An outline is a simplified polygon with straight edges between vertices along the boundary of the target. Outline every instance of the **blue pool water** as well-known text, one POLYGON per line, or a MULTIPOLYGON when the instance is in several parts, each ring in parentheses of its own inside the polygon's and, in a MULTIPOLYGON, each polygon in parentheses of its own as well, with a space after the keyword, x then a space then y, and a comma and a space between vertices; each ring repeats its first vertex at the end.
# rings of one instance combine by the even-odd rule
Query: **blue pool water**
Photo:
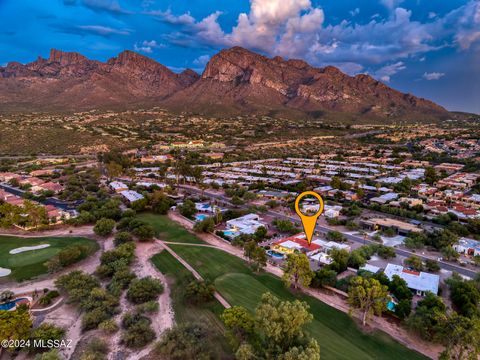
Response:
POLYGON ((284 255, 280 253, 270 250, 268 250, 267 253, 269 256, 279 259, 283 259, 284 257, 284 255))
POLYGON ((394 311, 395 309, 395 303, 391 301, 390 300, 387 304, 387 309, 391 311, 394 311))
POLYGON ((26 298, 19 298, 7 303, 1 304, 0 305, 0 310, 8 310, 6 311, 13 309, 16 305, 16 303, 22 300, 26 300, 26 298))
POLYGON ((196 221, 202 221, 206 219, 207 217, 207 215, 203 214, 199 214, 195 215, 195 217, 196 221))
POLYGON ((230 236, 230 237, 235 235, 236 233, 235 231, 229 230, 224 230, 223 232, 225 236, 230 236))

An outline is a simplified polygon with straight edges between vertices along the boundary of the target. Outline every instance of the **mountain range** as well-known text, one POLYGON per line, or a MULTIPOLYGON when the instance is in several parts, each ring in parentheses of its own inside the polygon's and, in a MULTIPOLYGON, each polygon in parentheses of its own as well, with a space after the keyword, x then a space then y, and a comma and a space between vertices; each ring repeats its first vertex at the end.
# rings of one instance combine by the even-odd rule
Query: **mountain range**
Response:
POLYGON ((353 118, 428 120, 445 118, 450 114, 444 108, 430 101, 397 91, 365 74, 350 76, 332 66, 316 68, 301 60, 286 60, 280 57, 268 58, 240 47, 235 47, 221 51, 212 57, 201 75, 189 69, 178 74, 152 59, 131 51, 125 51, 105 62, 91 60, 78 53, 52 49, 48 59, 40 58, 28 64, 12 62, 0 68, 0 107, 8 111, 74 111, 96 109, 133 108, 142 106, 159 106, 175 111, 198 113, 217 116, 224 115, 232 116, 247 114, 293 117, 310 117, 319 118, 333 115, 338 117, 353 118))

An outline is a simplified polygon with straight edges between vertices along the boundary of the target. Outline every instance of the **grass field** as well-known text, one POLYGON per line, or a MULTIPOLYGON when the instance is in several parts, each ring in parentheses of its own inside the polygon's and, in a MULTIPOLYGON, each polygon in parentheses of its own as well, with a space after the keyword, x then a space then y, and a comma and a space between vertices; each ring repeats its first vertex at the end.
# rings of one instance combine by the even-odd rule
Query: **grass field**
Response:
POLYGON ((62 249, 70 245, 87 245, 90 249, 91 253, 95 252, 99 247, 95 241, 86 238, 74 237, 54 237, 32 238, 26 238, 7 236, 0 236, 0 267, 13 270, 9 277, 17 281, 27 280, 47 272, 47 268, 45 267, 44 263, 54 256, 62 249), (10 250, 22 247, 31 246, 36 246, 43 244, 50 244, 50 247, 42 249, 29 251, 17 254, 9 254, 10 250))
POLYGON ((138 218, 147 222, 152 225, 155 230, 156 236, 163 240, 168 241, 178 242, 195 243, 204 243, 203 241, 193 235, 185 229, 174 222, 168 219, 168 217, 150 213, 143 213, 138 215, 138 218))
MULTIPOLYGON (((178 245, 169 245, 172 249, 198 271, 205 279, 214 283, 217 289, 231 305, 242 305, 253 312, 259 302, 262 294, 268 291, 278 297, 286 300, 301 299, 308 303, 314 319, 308 326, 308 330, 319 342, 321 349, 321 356, 323 360, 378 359, 401 360, 406 359, 413 360, 426 358, 421 355, 410 350, 398 343, 385 333, 379 331, 369 334, 363 333, 349 316, 327 305, 316 299, 302 295, 294 294, 287 289, 279 278, 266 273, 254 274, 244 261, 223 251, 210 248, 178 245)), ((172 233, 169 229, 181 227, 163 216, 161 223, 169 222, 168 226, 163 227, 162 239, 170 241, 177 241, 176 236, 180 233, 182 237, 182 242, 203 242, 185 230, 181 231, 176 228, 172 233)), ((159 255, 156 262, 157 266, 161 269, 168 266, 173 267, 178 273, 180 264, 172 265, 173 258, 165 259, 166 255, 159 255)))
POLYGON ((184 300, 184 289, 194 278, 192 274, 169 253, 165 251, 154 256, 151 260, 156 267, 172 281, 170 286, 171 290, 170 294, 175 315, 175 319, 177 323, 182 323, 189 322, 202 324, 213 333, 214 338, 210 345, 212 352, 216 355, 215 358, 227 358, 230 352, 229 346, 224 337, 225 328, 219 317, 225 308, 216 300, 209 303, 197 306, 190 304, 184 300))

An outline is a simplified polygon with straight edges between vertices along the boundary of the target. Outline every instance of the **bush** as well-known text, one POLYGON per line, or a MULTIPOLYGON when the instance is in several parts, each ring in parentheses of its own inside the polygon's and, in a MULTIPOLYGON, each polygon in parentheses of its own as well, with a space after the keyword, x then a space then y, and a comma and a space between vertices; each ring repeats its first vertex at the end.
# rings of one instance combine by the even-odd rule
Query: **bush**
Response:
POLYGON ((159 303, 156 301, 151 301, 144 303, 137 306, 136 311, 141 314, 146 313, 155 313, 159 311, 159 303))
POLYGON ((104 332, 108 334, 112 334, 118 331, 119 328, 116 322, 112 319, 104 321, 103 322, 99 324, 98 328, 104 332))
POLYGON ((106 360, 109 352, 109 348, 107 343, 103 340, 95 338, 87 345, 86 349, 80 357, 80 360, 106 360))
POLYGON ((153 227, 149 224, 144 224, 142 225, 137 227, 132 230, 133 234, 141 241, 148 241, 152 239, 155 235, 155 231, 153 227))
POLYGON ((158 280, 151 277, 147 277, 140 279, 136 279, 132 281, 129 288, 127 292, 127 299, 133 303, 138 304, 144 303, 149 301, 156 300, 163 291, 163 287, 162 283, 158 280))
POLYGON ((133 237, 129 232, 123 231, 122 232, 118 232, 115 236, 114 241, 115 246, 116 246, 129 242, 133 241, 133 237))
POLYGON ((115 226, 115 221, 111 219, 103 218, 99 220, 98 220, 95 225, 93 231, 94 229, 95 234, 96 234, 100 236, 105 237, 111 234, 112 233, 115 226))
POLYGON ((49 305, 51 304, 53 299, 58 297, 60 295, 58 291, 54 290, 51 291, 47 293, 39 299, 39 304, 45 306, 49 305))
POLYGON ((197 304, 204 303, 213 300, 214 296, 215 290, 214 286, 203 281, 195 280, 187 285, 185 292, 185 297, 191 302, 197 304))
POLYGON ((210 359, 211 357, 209 342, 209 332, 201 325, 187 323, 187 324, 178 325, 166 331, 155 347, 155 352, 162 358, 173 360, 196 359, 210 359))
MULTIPOLYGON (((49 323, 43 323, 36 328, 32 330, 30 337, 32 344, 35 342, 43 342, 45 343, 50 340, 62 340, 66 333, 65 329, 58 327, 53 324, 49 323)), ((37 348, 32 346, 29 351, 33 352, 37 352, 43 348, 37 348)))
POLYGON ((127 346, 131 348, 141 348, 149 343, 154 340, 155 336, 155 332, 151 329, 150 324, 150 320, 146 317, 137 313, 138 314, 126 313, 122 320, 122 326, 125 330, 125 331, 121 338, 123 343, 127 346))

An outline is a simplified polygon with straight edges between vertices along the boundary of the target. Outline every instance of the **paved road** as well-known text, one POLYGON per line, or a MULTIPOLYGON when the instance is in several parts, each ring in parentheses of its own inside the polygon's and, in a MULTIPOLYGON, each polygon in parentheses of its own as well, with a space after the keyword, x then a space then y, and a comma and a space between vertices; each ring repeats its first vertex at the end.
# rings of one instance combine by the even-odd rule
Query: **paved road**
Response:
MULTIPOLYGON (((67 202, 53 197, 51 198, 47 198, 44 200, 37 201, 45 205, 52 205, 58 208, 66 211, 69 210, 73 210, 83 202, 82 200, 67 202)), ((0 183, 0 188, 1 188, 10 193, 18 196, 23 197, 25 191, 20 189, 16 188, 4 183, 0 183)))
MULTIPOLYGON (((454 271, 462 275, 474 278, 478 273, 477 271, 471 270, 455 264, 442 261, 437 261, 441 268, 450 271, 454 271)), ((232 206, 227 197, 220 194, 215 194, 188 186, 180 185, 179 187, 196 193, 205 195, 223 204, 232 206)), ((344 233, 344 235, 349 241, 365 244, 378 244, 377 242, 367 239, 362 238, 364 237, 344 233)), ((269 210, 265 214, 278 218, 291 221, 298 224, 302 224, 298 217, 293 217, 269 210)), ((397 255, 407 257, 414 255, 418 256, 423 260, 431 259, 438 260, 436 259, 402 249, 394 248, 397 255)), ((316 230, 326 233, 333 229, 318 224, 316 230)), ((247 206, 239 207, 240 208, 248 208, 247 206)))

